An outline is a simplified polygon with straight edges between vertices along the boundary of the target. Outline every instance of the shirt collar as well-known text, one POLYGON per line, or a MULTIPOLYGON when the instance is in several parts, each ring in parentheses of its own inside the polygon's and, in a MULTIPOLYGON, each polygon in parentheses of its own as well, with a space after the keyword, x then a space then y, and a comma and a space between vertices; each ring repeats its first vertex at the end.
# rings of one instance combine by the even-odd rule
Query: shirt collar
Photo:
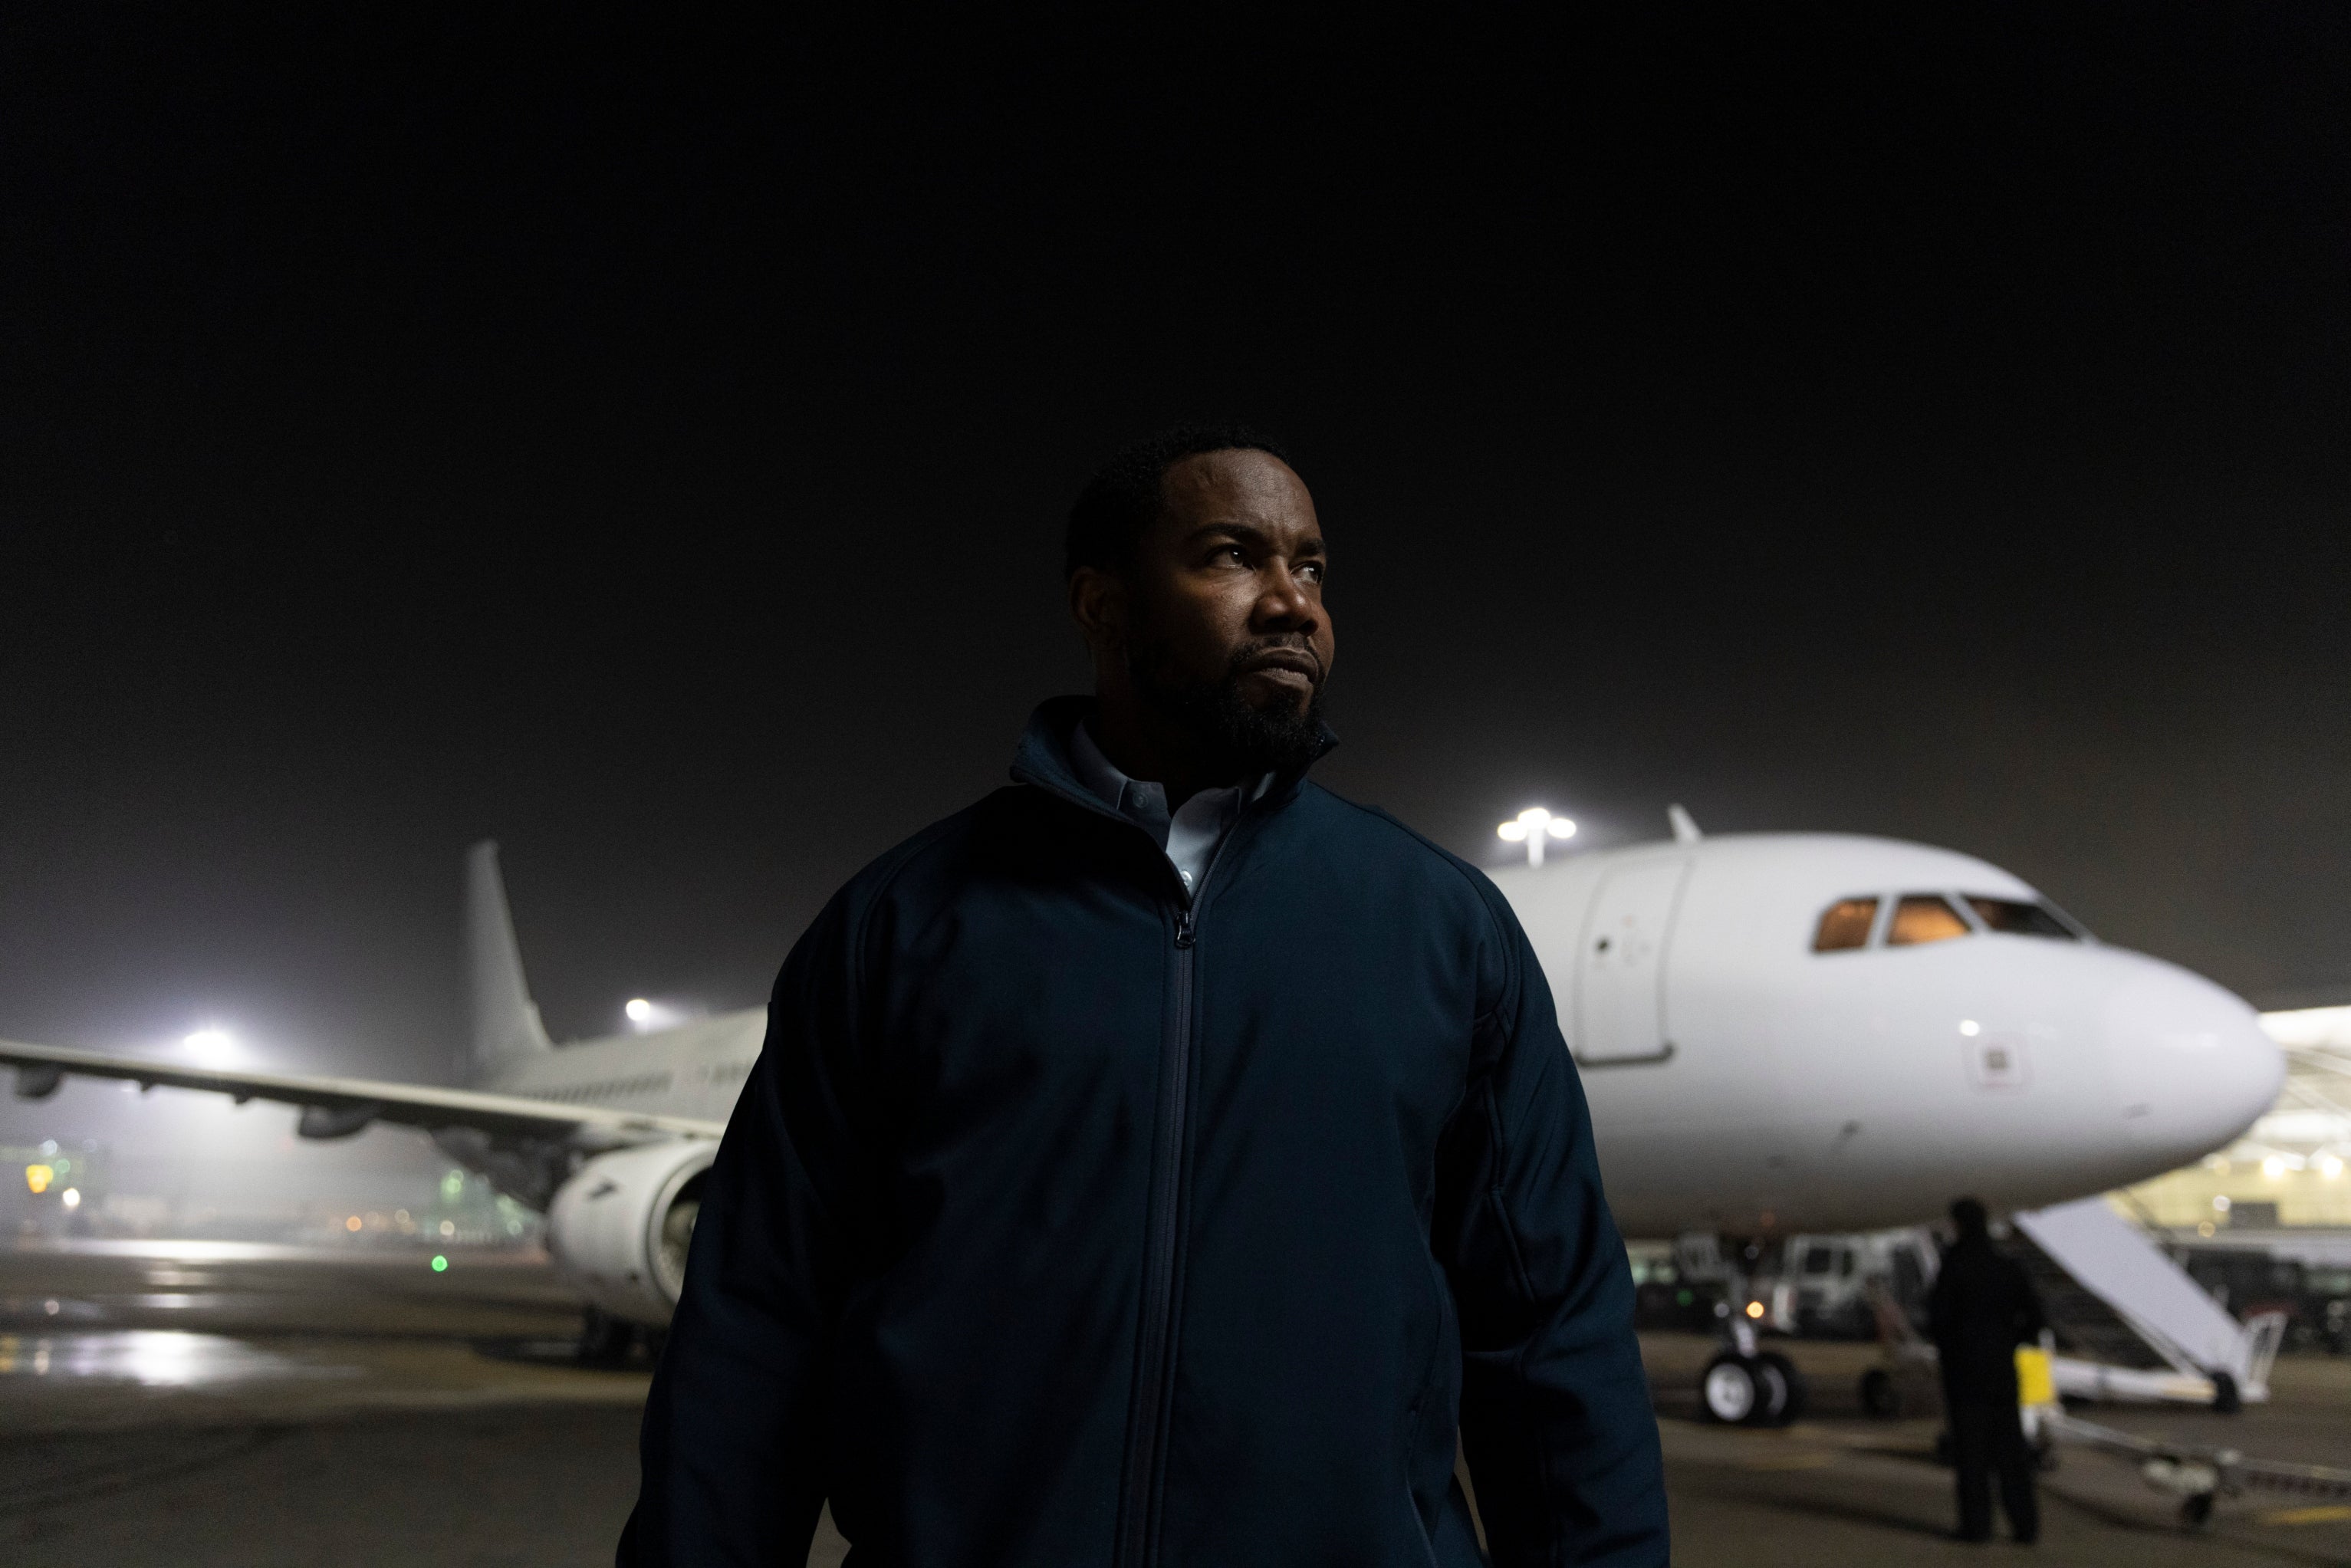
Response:
MULTIPOLYGON (((1164 819, 1169 815, 1164 785, 1130 779, 1106 758, 1092 735, 1090 721, 1081 719, 1073 727, 1069 747, 1070 761, 1080 781, 1113 809, 1126 814, 1141 813, 1164 819)), ((1194 797, 1207 807, 1221 809, 1228 799, 1235 803, 1255 800, 1268 789, 1273 777, 1270 773, 1246 779, 1237 786, 1200 791, 1194 797)))
MULTIPOLYGON (((1121 814, 1092 788, 1078 778, 1071 758, 1071 741, 1080 725, 1095 709, 1094 698, 1071 695, 1046 699, 1031 715, 1013 758, 1010 772, 1012 779, 1113 815, 1121 814)), ((1296 793, 1310 764, 1290 771, 1268 775, 1249 785, 1249 798, 1286 800, 1296 793)), ((1338 743, 1327 724, 1322 727, 1314 756, 1318 759, 1338 743)))
POLYGON ((1125 810, 1126 789, 1133 781, 1107 759, 1092 736, 1090 723, 1081 719, 1072 729, 1069 748, 1069 759, 1079 780, 1115 810, 1125 810))

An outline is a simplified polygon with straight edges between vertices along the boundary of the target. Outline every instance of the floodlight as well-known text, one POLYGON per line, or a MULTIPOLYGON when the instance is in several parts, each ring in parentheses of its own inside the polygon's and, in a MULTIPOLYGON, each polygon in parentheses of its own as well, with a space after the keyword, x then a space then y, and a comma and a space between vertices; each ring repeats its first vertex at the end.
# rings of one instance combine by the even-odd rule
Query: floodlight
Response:
POLYGON ((1534 807, 1521 811, 1516 819, 1498 825, 1498 835, 1506 841, 1527 843, 1529 865, 1537 867, 1543 863, 1543 848, 1548 839, 1566 840, 1575 834, 1576 827, 1571 819, 1553 815, 1545 808, 1534 807))
POLYGON ((624 1010, 626 1016, 632 1022, 642 1024, 650 1020, 653 1012, 653 1004, 646 998, 640 998, 631 999, 625 1004, 624 1010))
POLYGON ((200 1065, 216 1069, 225 1069, 236 1065, 241 1056, 237 1042, 226 1030, 216 1027, 205 1027, 183 1037, 183 1044, 200 1065))

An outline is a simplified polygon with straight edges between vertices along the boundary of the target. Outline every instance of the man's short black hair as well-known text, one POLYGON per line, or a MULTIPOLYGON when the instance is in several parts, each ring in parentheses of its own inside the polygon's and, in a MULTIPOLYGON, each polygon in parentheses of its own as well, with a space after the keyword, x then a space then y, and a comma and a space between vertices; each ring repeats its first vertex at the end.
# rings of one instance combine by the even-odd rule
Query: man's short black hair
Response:
POLYGON ((1165 473, 1176 463, 1194 455, 1229 450, 1260 450, 1288 464, 1290 456, 1280 444, 1235 422, 1184 423, 1131 444, 1115 454, 1089 479, 1070 512, 1065 536, 1065 578, 1083 566, 1116 571, 1131 564, 1136 540, 1163 510, 1165 473))
POLYGON ((1985 1206, 1978 1199, 1964 1196, 1951 1204, 1949 1213, 1959 1235, 1964 1237, 1986 1234, 1988 1227, 1988 1215, 1985 1206))

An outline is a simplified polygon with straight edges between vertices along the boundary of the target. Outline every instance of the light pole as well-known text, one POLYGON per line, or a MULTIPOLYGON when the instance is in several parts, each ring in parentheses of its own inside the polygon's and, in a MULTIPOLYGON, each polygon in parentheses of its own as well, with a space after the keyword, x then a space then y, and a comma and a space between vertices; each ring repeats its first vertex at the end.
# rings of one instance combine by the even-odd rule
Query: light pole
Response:
POLYGON ((1536 807, 1521 811, 1516 819, 1499 824, 1498 835, 1510 842, 1523 842, 1527 845, 1528 863, 1531 868, 1543 865, 1546 843, 1550 839, 1567 840, 1576 832, 1576 827, 1573 820, 1553 815, 1543 808, 1536 807))

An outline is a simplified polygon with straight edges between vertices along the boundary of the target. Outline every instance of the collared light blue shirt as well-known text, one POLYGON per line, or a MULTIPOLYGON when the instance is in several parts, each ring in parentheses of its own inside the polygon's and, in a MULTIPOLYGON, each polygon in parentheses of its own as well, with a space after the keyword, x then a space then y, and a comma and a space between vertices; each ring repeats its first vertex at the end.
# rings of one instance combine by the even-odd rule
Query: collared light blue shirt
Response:
POLYGON ((1261 794, 1270 780, 1270 773, 1234 787, 1196 791, 1171 815, 1163 784, 1130 779, 1109 761, 1092 736, 1089 725, 1081 721, 1074 729, 1070 749, 1071 762, 1081 780, 1107 804, 1153 834, 1179 874, 1187 894, 1196 894, 1218 844, 1238 817, 1243 806, 1261 794))

